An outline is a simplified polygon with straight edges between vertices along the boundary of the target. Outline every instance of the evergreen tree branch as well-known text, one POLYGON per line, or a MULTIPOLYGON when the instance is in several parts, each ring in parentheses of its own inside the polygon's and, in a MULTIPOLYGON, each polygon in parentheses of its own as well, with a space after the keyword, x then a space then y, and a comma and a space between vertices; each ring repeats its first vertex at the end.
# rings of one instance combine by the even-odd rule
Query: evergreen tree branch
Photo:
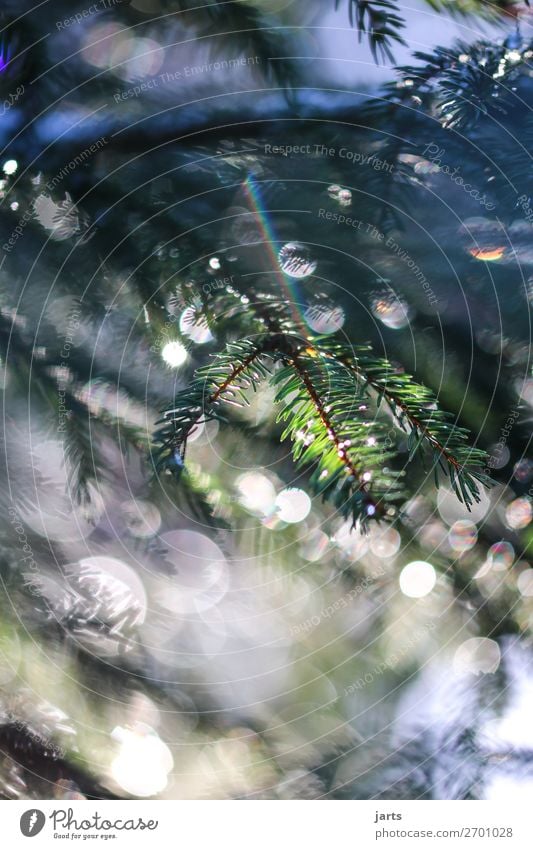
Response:
MULTIPOLYGON (((370 48, 375 61, 385 60, 394 61, 392 50, 393 43, 407 45, 400 32, 406 27, 404 18, 398 14, 398 4, 392 0, 348 0, 348 10, 350 25, 358 30, 360 43, 364 34, 368 36, 370 48)), ((502 0, 498 3, 490 3, 485 0, 436 0, 425 0, 430 7, 439 11, 445 11, 452 15, 468 16, 476 13, 487 19, 496 19, 501 12, 514 6, 509 0, 502 0)), ((340 7, 342 0, 335 0, 335 10, 340 7)))
MULTIPOLYGON (((531 43, 525 41, 511 49, 506 42, 502 43, 479 40, 472 45, 458 40, 452 47, 436 47, 433 52, 414 52, 414 57, 420 64, 398 67, 403 87, 408 80, 408 96, 418 95, 425 105, 425 111, 436 110, 441 116, 443 126, 460 130, 474 126, 480 117, 495 115, 502 121, 502 116, 513 114, 520 102, 513 94, 515 83, 523 75, 529 74, 531 43)), ((398 91, 396 85, 389 87, 391 99, 398 99, 398 91)))
POLYGON ((73 376, 70 380, 65 381, 65 369, 58 368, 51 357, 41 359, 35 356, 33 340, 27 339, 15 324, 4 316, 0 316, 0 350, 17 382, 23 394, 27 394, 29 387, 38 391, 47 408, 53 413, 58 432, 63 439, 69 486, 79 503, 90 501, 90 483, 105 473, 105 463, 98 449, 98 441, 95 437, 95 426, 100 427, 117 442, 122 453, 131 445, 146 450, 147 439, 140 429, 101 406, 97 410, 73 376))
POLYGON ((157 423, 163 425, 156 433, 156 467, 167 469, 179 476, 183 467, 187 440, 194 427, 209 420, 227 421, 224 411, 224 405, 242 406, 249 404, 246 392, 251 389, 255 391, 260 380, 268 376, 269 371, 262 359, 273 342, 265 337, 253 343, 243 340, 226 344, 225 354, 217 355, 215 362, 197 370, 195 378, 187 389, 177 395, 172 408, 164 411, 163 416, 157 423))
POLYGON ((293 458, 300 465, 315 465, 311 480, 312 488, 327 501, 331 501, 344 517, 351 519, 353 526, 358 521, 365 525, 369 517, 380 518, 389 514, 386 502, 395 501, 399 494, 398 475, 387 468, 386 462, 395 455, 384 446, 383 425, 379 422, 369 420, 366 395, 357 384, 350 370, 336 361, 322 356, 313 347, 284 356, 286 364, 272 379, 272 383, 279 387, 275 402, 287 404, 277 420, 289 422, 280 439, 290 437, 293 442, 293 458))
POLYGON ((437 468, 449 478, 457 497, 469 507, 473 501, 479 501, 479 491, 476 481, 486 484, 490 481, 480 470, 489 460, 484 450, 469 446, 469 431, 455 424, 450 414, 439 409, 437 398, 429 388, 416 382, 409 374, 396 371, 388 360, 372 356, 370 346, 359 346, 351 350, 345 349, 343 345, 333 343, 330 354, 351 369, 357 380, 377 393, 379 402, 384 399, 400 427, 409 434, 409 460, 421 450, 427 447, 431 449, 438 486, 437 468))
POLYGON ((357 485, 359 490, 364 493, 368 490, 369 482, 363 477, 363 473, 350 458, 350 451, 346 448, 345 443, 340 437, 337 431, 334 423, 330 418, 325 406, 317 392, 314 386, 309 373, 306 369, 299 354, 295 354, 292 359, 291 362, 299 375, 315 408, 316 412, 326 431, 330 440, 334 443, 336 449, 340 460, 345 466, 350 475, 357 480, 357 485))
MULTIPOLYGON (((358 29, 360 43, 364 34, 368 35, 369 45, 375 62, 388 60, 393 63, 394 57, 391 48, 391 42, 403 45, 407 44, 399 32, 406 26, 403 18, 397 14, 397 4, 389 0, 348 0, 348 10, 350 25, 358 29)), ((335 0, 335 9, 339 8, 341 0, 335 0)))

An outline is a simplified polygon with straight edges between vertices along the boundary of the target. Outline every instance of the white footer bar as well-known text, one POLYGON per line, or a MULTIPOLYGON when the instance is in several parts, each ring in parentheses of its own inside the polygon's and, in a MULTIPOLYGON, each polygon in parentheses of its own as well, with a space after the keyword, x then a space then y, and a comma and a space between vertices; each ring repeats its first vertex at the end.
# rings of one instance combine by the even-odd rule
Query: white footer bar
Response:
POLYGON ((40 848, 79 845, 122 847, 181 847, 189 849, 289 849, 293 846, 304 849, 353 849, 406 847, 410 849, 496 847, 503 849, 533 849, 532 810, 524 810, 524 804, 465 801, 412 801, 392 802, 358 801, 296 801, 134 801, 4 802, 2 808, 2 846, 40 848))

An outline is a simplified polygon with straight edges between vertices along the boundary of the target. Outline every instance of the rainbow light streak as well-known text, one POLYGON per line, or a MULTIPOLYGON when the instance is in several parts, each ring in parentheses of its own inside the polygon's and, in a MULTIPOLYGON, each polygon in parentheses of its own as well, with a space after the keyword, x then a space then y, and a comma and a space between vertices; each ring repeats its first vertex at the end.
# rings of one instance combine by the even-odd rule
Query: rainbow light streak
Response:
POLYGON ((295 279, 284 273, 280 266, 277 253, 274 246, 277 240, 265 206, 262 199, 259 186, 251 174, 243 183, 244 192, 252 213, 258 222, 269 260, 274 270, 281 291, 290 307, 292 316, 296 324, 301 326, 306 324, 303 313, 307 305, 300 294, 295 279))

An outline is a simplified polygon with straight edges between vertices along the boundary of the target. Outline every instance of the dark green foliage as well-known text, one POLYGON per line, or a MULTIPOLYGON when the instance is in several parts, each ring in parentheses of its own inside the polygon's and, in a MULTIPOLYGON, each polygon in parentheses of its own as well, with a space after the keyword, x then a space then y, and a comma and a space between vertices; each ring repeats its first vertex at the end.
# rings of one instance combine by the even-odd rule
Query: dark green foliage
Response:
POLYGON ((297 465, 310 471, 310 487, 353 523, 392 517, 397 514, 390 504, 402 496, 399 480, 402 472, 389 466, 397 456, 397 447, 388 436, 379 409, 383 399, 400 428, 409 434, 409 461, 424 447, 439 486, 439 468, 449 480, 459 499, 469 506, 480 497, 476 481, 488 482, 481 470, 487 459, 484 451, 469 446, 467 430, 456 425, 452 415, 439 410, 434 394, 407 374, 398 371, 385 359, 374 357, 368 345, 351 348, 332 337, 302 337, 271 333, 254 340, 229 343, 225 352, 208 365, 198 369, 190 387, 177 395, 171 408, 166 410, 155 438, 156 469, 170 471, 180 480, 184 463, 187 439, 193 428, 201 422, 216 420, 227 425, 230 421, 228 407, 245 405, 262 380, 269 379, 277 391, 275 402, 283 407, 276 420, 287 423, 280 440, 290 439, 293 443, 292 456, 297 465), (271 370, 276 360, 282 367, 271 370))
POLYGON ((369 346, 348 347, 335 343, 332 347, 332 355, 336 355, 342 363, 348 364, 359 382, 368 389, 375 392, 379 406, 382 401, 386 403, 401 429, 408 433, 409 462, 420 450, 430 457, 431 467, 437 473, 439 469, 448 477, 457 497, 469 506, 480 498, 476 480, 486 485, 490 483, 489 478, 480 471, 486 465, 487 457, 486 452, 470 444, 468 431, 458 425, 453 415, 439 409, 437 396, 430 389, 414 380, 411 375, 394 367, 388 360, 374 356, 369 346))
POLYGON ((268 374, 267 368, 263 361, 267 339, 253 343, 245 341, 229 343, 224 354, 217 357, 214 362, 197 370, 195 378, 187 390, 179 393, 176 397, 172 408, 165 411, 163 419, 158 423, 163 425, 156 434, 156 465, 169 469, 169 464, 180 468, 180 464, 175 455, 176 451, 184 457, 187 439, 192 429, 202 421, 216 420, 227 423, 227 415, 224 405, 237 406, 247 403, 247 392, 256 389, 258 382, 268 374))
POLYGON ((278 388, 276 402, 285 405, 277 420, 288 422, 281 439, 290 438, 293 442, 293 457, 299 466, 312 467, 310 482, 314 492, 333 504, 342 516, 350 519, 353 525, 359 520, 364 524, 370 517, 381 518, 395 513, 387 508, 387 503, 399 497, 398 476, 387 465, 394 455, 393 451, 386 447, 386 432, 383 424, 370 417, 366 389, 357 383, 351 370, 317 348, 310 348, 294 355, 287 366, 277 372, 273 382, 278 388))
MULTIPOLYGON (((398 4, 393 0, 348 0, 348 9, 350 24, 359 31, 359 42, 365 34, 375 61, 394 61, 393 46, 406 43, 401 34, 406 22, 398 12, 398 4)), ((483 0, 466 0, 458 3, 453 0, 426 0, 427 4, 436 11, 445 11, 449 14, 467 16, 474 13, 492 19, 497 18, 499 12, 512 5, 505 0, 496 4, 488 3, 483 0)), ((334 0, 336 9, 343 5, 342 0, 334 0)))
POLYGON ((513 87, 522 74, 528 73, 529 66, 528 57, 523 56, 530 46, 524 43, 518 51, 509 49, 505 44, 486 41, 480 41, 470 45, 464 42, 457 42, 453 48, 436 48, 433 53, 415 52, 416 65, 404 66, 399 69, 402 79, 410 81, 409 90, 411 96, 430 94, 432 103, 443 122, 443 126, 460 130, 474 126, 481 116, 493 116, 499 119, 509 114, 517 105, 513 87))
MULTIPOLYGON (((393 54, 391 48, 391 43, 406 44, 400 33, 405 26, 405 22, 397 13, 397 4, 391 0, 349 0, 349 17, 351 26, 357 28, 359 32, 359 42, 366 34, 375 61, 393 61, 393 54)), ((340 0, 336 0, 336 9, 340 4, 340 0)))

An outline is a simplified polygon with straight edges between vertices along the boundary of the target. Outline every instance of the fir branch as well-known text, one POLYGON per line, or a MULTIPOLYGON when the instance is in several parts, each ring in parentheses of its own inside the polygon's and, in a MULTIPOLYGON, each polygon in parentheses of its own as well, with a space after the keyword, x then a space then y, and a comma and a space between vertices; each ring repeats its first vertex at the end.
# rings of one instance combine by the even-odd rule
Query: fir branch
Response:
POLYGON ((259 382, 270 374, 263 360, 272 345, 271 339, 264 337, 253 343, 243 340, 226 344, 226 352, 216 356, 215 362, 197 370, 195 377, 187 389, 179 393, 175 398, 172 408, 164 411, 163 416, 157 423, 163 425, 155 435, 156 452, 156 467, 175 471, 179 474, 183 465, 187 440, 194 427, 209 420, 227 421, 224 411, 224 404, 240 406, 249 404, 246 392, 251 389, 255 391, 259 382))
POLYGON ((395 500, 399 496, 398 475, 387 468, 386 462, 395 455, 385 447, 383 425, 369 418, 365 391, 358 386, 351 371, 339 362, 320 355, 314 348, 308 348, 284 356, 285 365, 270 381, 279 387, 275 403, 285 402, 285 408, 278 417, 278 421, 289 421, 280 439, 291 437, 293 444, 293 458, 300 465, 315 467, 311 479, 312 488, 327 501, 331 501, 344 517, 351 519, 353 526, 358 521, 365 525, 369 517, 380 518, 387 514, 387 502, 395 500))
POLYGON ((362 492, 367 492, 369 483, 364 479, 363 474, 356 466, 350 458, 350 451, 345 449, 345 443, 340 437, 333 422, 330 418, 325 406, 314 387, 309 373, 305 367, 299 355, 295 354, 291 362, 301 378, 314 406, 319 418, 327 432, 328 436, 335 445, 340 460, 345 466, 350 475, 357 480, 357 488, 362 492))
MULTIPOLYGON (((403 45, 407 44, 399 32, 405 27, 405 20, 397 14, 397 4, 391 0, 348 0, 348 10, 350 25, 357 28, 359 33, 359 42, 361 42, 363 34, 367 34, 372 55, 376 62, 388 60, 393 63, 394 57, 391 48, 391 42, 403 45)), ((335 9, 339 8, 341 0, 335 0, 335 9)))
MULTIPOLYGON (((90 422, 87 410, 79 403, 76 410, 70 409, 63 426, 64 446, 64 453, 66 459, 69 491, 74 492, 78 503, 88 503, 90 499, 90 484, 97 479, 97 464, 102 468, 101 458, 97 456, 94 435, 91 431, 90 422)), ((70 407, 73 399, 71 397, 69 404, 70 407)))
MULTIPOLYGON (((67 381, 64 366, 57 366, 52 355, 41 358, 35 356, 34 340, 26 337, 13 322, 0 315, 0 351, 8 364, 19 385, 19 390, 26 396, 29 386, 38 391, 44 403, 53 415, 55 424, 62 424, 57 433, 63 440, 69 490, 79 503, 88 503, 91 497, 90 484, 106 473, 106 465, 98 447, 100 440, 95 438, 95 428, 112 437, 123 454, 131 446, 145 451, 147 446, 147 438, 140 428, 101 405, 95 405, 90 393, 83 389, 73 374, 67 381)), ((116 386, 99 382, 114 392, 116 386)), ((121 389, 125 402, 128 396, 121 389)))
MULTIPOLYGON (((444 128, 464 129, 474 125, 481 116, 496 114, 500 116, 514 113, 518 102, 512 93, 512 87, 520 75, 529 73, 529 62, 526 54, 532 45, 524 43, 519 50, 511 50, 504 44, 481 40, 473 44, 458 41, 451 48, 436 47, 432 53, 414 52, 414 58, 421 64, 399 67, 398 71, 404 87, 407 82, 410 96, 417 95, 426 102, 426 112, 435 109, 440 113, 444 128)), ((393 99, 398 99, 397 86, 389 87, 390 95, 393 99)))
POLYGON ((476 480, 487 485, 491 481, 479 470, 487 464, 488 458, 483 450, 469 446, 469 432, 455 423, 451 414, 439 409, 437 398, 429 388, 416 382, 408 373, 396 371, 388 360, 373 356, 370 346, 359 346, 349 350, 339 342, 328 345, 327 339, 323 344, 329 347, 329 353, 351 369, 358 382, 374 390, 379 402, 384 399, 401 428, 409 434, 409 461, 424 448, 429 448, 432 454, 437 486, 439 482, 437 472, 439 468, 448 477, 458 498, 470 507, 473 501, 479 501, 480 496, 476 480))

